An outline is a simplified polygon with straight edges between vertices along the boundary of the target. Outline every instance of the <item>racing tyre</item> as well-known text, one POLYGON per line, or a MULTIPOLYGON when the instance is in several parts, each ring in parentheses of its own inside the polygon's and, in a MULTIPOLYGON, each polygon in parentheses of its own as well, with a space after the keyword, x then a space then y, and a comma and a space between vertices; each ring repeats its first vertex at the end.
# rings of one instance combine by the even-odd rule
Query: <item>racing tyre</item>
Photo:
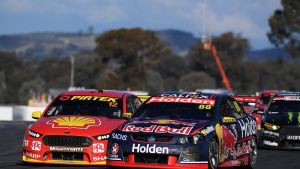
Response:
POLYGON ((210 169, 217 169, 220 157, 219 149, 219 145, 217 141, 214 138, 209 144, 209 152, 208 167, 210 169))
POLYGON ((248 165, 244 166, 245 169, 254 169, 255 163, 256 165, 257 155, 257 143, 256 139, 253 139, 251 142, 251 146, 252 152, 248 154, 249 161, 248 165))

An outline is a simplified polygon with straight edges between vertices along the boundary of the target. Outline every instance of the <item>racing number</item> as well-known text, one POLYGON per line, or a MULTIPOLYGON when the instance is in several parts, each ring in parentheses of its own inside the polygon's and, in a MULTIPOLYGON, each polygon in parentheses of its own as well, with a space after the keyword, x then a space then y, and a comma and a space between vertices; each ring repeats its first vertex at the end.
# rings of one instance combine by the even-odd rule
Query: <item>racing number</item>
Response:
POLYGON ((118 103, 116 102, 107 102, 109 103, 109 107, 117 107, 118 103))
POLYGON ((211 105, 201 105, 200 104, 199 109, 203 110, 201 109, 211 109, 211 105))

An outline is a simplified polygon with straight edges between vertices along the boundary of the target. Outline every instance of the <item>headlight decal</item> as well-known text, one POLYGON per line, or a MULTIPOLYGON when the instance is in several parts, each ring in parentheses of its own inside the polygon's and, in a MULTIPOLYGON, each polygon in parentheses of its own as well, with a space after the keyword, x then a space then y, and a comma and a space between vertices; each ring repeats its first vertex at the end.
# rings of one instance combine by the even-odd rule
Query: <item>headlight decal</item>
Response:
POLYGON ((108 140, 110 136, 109 134, 103 134, 105 135, 100 135, 94 136, 95 139, 99 141, 102 140, 108 140))
POLYGON ((32 137, 34 138, 38 138, 42 136, 42 134, 35 132, 31 130, 28 130, 28 134, 32 137))
POLYGON ((271 130, 275 130, 274 131, 279 129, 281 127, 270 123, 265 123, 264 125, 267 129, 271 130))

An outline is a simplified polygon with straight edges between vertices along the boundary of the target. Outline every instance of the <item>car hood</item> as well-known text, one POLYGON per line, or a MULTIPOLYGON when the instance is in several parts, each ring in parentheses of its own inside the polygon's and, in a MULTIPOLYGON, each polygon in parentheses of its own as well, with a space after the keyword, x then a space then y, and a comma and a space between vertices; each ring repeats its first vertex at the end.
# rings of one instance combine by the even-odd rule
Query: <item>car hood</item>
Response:
POLYGON ((185 135, 191 135, 195 134, 195 132, 199 131, 210 124, 210 121, 206 120, 173 120, 161 119, 139 118, 133 118, 122 125, 122 128, 118 128, 124 132, 139 133, 149 133, 164 134, 185 135))
POLYGON ((277 125, 282 126, 295 126, 300 124, 300 113, 298 112, 267 112, 266 118, 266 122, 277 125))
POLYGON ((46 134, 53 135, 63 135, 67 134, 72 135, 93 136, 101 134, 105 134, 110 133, 113 129, 117 128, 120 124, 124 122, 126 120, 118 119, 110 119, 105 117, 85 116, 56 116, 52 117, 44 117, 35 122, 34 124, 30 126, 30 130, 37 132, 44 135, 46 134))

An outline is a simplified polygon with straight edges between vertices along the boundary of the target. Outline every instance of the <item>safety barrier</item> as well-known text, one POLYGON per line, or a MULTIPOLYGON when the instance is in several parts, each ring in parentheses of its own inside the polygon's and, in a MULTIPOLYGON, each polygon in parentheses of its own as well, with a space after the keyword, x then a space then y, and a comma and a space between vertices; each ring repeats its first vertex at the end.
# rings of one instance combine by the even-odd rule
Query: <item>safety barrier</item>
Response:
POLYGON ((0 121, 36 121, 30 117, 33 111, 42 111, 47 107, 39 106, 21 106, 18 105, 14 106, 0 106, 0 121))

